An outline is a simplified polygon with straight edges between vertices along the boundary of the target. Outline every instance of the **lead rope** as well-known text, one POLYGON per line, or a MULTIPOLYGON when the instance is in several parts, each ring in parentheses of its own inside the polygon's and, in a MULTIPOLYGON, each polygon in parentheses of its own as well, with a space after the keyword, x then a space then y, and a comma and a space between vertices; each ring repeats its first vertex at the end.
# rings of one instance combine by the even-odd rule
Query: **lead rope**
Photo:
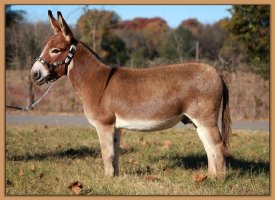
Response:
POLYGON ((30 106, 23 107, 13 106, 5 106, 8 108, 12 108, 14 109, 27 111, 34 108, 36 104, 38 104, 49 92, 51 88, 52 84, 53 83, 49 83, 49 86, 47 90, 38 100, 33 102, 30 106))

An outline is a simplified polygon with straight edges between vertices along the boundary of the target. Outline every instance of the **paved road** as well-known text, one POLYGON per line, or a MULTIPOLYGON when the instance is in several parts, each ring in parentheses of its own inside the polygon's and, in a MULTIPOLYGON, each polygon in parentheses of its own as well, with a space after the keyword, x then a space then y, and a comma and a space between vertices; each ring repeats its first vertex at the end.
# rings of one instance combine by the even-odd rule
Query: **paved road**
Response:
MULTIPOLYGON (((6 124, 35 124, 56 125, 61 125, 82 126, 90 126, 88 121, 85 117, 83 114, 83 116, 67 115, 22 115, 10 114, 6 114, 6 124)), ((233 129, 237 129, 256 130, 269 131, 269 121, 233 121, 232 125, 233 129)), ((186 126, 181 123, 180 123, 175 127, 191 127, 191 125, 186 126)))

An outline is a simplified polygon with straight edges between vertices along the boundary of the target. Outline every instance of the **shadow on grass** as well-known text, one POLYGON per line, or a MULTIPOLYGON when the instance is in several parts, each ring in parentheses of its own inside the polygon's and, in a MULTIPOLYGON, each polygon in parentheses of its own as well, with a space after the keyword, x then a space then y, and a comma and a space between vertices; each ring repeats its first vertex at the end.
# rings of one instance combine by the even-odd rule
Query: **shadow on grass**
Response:
MULTIPOLYGON (((172 169, 178 167, 186 169, 192 169, 197 170, 203 168, 207 168, 208 164, 207 163, 207 156, 205 155, 193 154, 185 156, 176 155, 167 157, 168 156, 163 156, 155 159, 158 160, 169 160, 169 164, 165 167, 167 168, 171 168, 172 169)), ((248 172, 256 175, 262 173, 269 174, 270 172, 270 164, 269 162, 259 161, 258 162, 254 161, 250 161, 232 158, 227 158, 226 161, 226 166, 234 170, 238 170, 240 171, 240 175, 242 175, 248 172)))
POLYGON ((31 154, 19 155, 7 155, 7 160, 16 161, 20 161, 39 160, 43 160, 59 158, 82 158, 88 156, 94 157, 94 158, 99 156, 100 152, 100 150, 96 148, 93 148, 84 147, 76 149, 71 148, 66 150, 60 150, 45 152, 31 154))
MULTIPOLYGON (((83 158, 88 156, 90 157, 97 158, 101 157, 101 151, 99 148, 87 147, 82 147, 75 149, 71 148, 66 150, 65 149, 39 153, 30 154, 22 155, 8 155, 6 156, 7 160, 14 161, 20 161, 39 160, 43 160, 61 158, 73 158, 71 159, 78 158, 83 158)), ((135 148, 132 147, 121 150, 121 154, 127 154, 131 153, 135 151, 135 148)))

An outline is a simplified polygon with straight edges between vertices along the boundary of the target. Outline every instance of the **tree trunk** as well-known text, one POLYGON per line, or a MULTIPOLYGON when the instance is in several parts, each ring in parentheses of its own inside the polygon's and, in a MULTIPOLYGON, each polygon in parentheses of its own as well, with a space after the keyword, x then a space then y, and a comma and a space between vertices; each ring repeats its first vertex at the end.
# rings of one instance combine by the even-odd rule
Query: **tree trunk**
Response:
POLYGON ((196 41, 196 61, 199 61, 199 41, 196 41))

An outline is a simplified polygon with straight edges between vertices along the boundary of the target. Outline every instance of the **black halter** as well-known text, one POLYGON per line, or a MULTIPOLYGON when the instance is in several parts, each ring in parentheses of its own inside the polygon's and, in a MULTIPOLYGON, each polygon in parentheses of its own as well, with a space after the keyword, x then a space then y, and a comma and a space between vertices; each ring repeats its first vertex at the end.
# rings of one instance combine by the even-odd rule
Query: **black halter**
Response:
MULTIPOLYGON (((77 41, 73 41, 71 45, 67 56, 64 60, 55 62, 54 63, 50 63, 46 61, 46 60, 39 56, 36 60, 37 61, 41 62, 42 64, 47 66, 50 69, 48 70, 52 70, 57 67, 61 65, 65 64, 65 67, 68 68, 67 67, 72 59, 76 51, 77 41)), ((65 74, 67 74, 67 68, 66 70, 65 68, 65 74)))

